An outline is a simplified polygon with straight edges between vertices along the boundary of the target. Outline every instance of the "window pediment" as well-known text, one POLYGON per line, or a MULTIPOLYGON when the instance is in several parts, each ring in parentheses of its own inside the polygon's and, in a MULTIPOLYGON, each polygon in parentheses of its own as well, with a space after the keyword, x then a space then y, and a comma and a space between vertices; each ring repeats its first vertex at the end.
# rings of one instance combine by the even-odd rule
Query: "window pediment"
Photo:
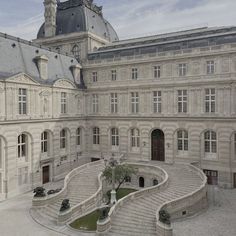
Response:
POLYGON ((18 74, 8 78, 7 80, 6 78, 6 82, 18 83, 23 84, 35 85, 39 85, 39 83, 37 82, 32 78, 26 74, 25 73, 21 73, 19 74, 18 74))
POLYGON ((56 87, 65 88, 74 89, 75 87, 75 85, 71 82, 67 80, 63 79, 60 79, 56 81, 53 86, 56 87))

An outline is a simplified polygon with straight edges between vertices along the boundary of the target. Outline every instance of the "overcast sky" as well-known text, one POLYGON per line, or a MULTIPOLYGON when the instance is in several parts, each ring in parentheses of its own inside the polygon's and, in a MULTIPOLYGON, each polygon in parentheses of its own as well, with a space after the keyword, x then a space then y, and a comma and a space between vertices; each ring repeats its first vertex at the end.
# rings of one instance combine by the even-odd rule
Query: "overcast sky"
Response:
MULTIPOLYGON (((155 34, 192 28, 207 26, 217 26, 236 25, 236 0, 93 0, 99 5, 103 5, 103 12, 104 16, 113 26, 117 32, 120 38, 126 38, 150 35, 155 34)), ((29 40, 34 39, 40 26, 43 22, 43 0, 1 0, 0 15, 0 32, 6 33, 29 40)))

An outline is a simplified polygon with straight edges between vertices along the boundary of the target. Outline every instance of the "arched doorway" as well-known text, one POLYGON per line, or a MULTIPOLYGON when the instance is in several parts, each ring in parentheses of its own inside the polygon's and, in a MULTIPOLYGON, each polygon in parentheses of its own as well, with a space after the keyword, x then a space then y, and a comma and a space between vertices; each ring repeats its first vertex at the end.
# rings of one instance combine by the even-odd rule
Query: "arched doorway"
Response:
POLYGON ((139 179, 139 187, 143 188, 145 186, 144 179, 145 178, 141 177, 139 179))
POLYGON ((152 132, 152 138, 151 136, 152 142, 152 160, 159 161, 165 161, 165 141, 164 134, 162 130, 157 129, 152 132))

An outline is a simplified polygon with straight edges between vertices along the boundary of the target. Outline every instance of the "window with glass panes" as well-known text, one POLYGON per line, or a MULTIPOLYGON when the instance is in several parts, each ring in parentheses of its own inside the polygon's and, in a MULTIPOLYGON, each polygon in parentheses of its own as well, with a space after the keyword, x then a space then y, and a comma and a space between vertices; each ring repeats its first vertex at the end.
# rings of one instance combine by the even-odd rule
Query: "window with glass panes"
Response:
POLYGON ((137 80, 138 78, 138 69, 136 68, 132 68, 132 78, 133 80, 137 80))
POLYGON ((181 113, 186 113, 187 111, 187 90, 178 90, 178 112, 181 113))
POLYGON ((95 145, 99 145, 100 143, 100 131, 98 127, 94 127, 93 130, 93 144, 95 145))
POLYGON ((60 136, 60 147, 61 149, 65 149, 66 147, 66 131, 64 128, 62 131, 61 129, 60 136))
POLYGON ((161 66, 154 66, 153 70, 154 74, 154 78, 160 78, 161 76, 161 66))
POLYGON ((205 89, 205 112, 208 113, 215 113, 216 97, 216 90, 213 88, 207 88, 209 89, 205 89))
POLYGON ((156 113, 161 113, 162 109, 162 95, 161 91, 154 91, 153 94, 153 112, 156 113))
POLYGON ((93 94, 92 97, 92 105, 93 113, 98 113, 98 95, 97 94, 93 94))
POLYGON ((179 130, 177 133, 177 142, 178 150, 181 151, 187 151, 188 149, 188 132, 184 130, 179 130))
POLYGON ((19 114, 22 115, 26 115, 27 113, 27 90, 23 88, 19 88, 18 92, 18 96, 19 110, 19 114))
POLYGON ((98 80, 98 75, 96 71, 94 72, 92 72, 92 80, 93 82, 97 82, 98 80))
POLYGON ((204 135, 205 143, 205 152, 208 153, 216 153, 217 151, 217 137, 216 132, 212 131, 207 131, 207 133, 206 131, 204 135))
POLYGON ((48 131, 47 133, 46 131, 42 133, 41 136, 41 153, 45 153, 48 152, 48 131))
POLYGON ((207 61, 207 74, 214 74, 215 70, 215 62, 213 61, 207 61))
POLYGON ((114 146, 119 146, 119 132, 117 128, 112 128, 111 131, 111 145, 114 146))
POLYGON ((24 134, 22 134, 18 136, 18 156, 19 158, 24 157, 26 156, 27 148, 27 136, 24 134))
POLYGON ((138 129, 131 129, 131 147, 140 147, 140 133, 138 129))
POLYGON ((61 114, 63 114, 67 113, 67 94, 65 92, 61 92, 61 114))
POLYGON ((137 92, 132 92, 131 95, 131 112, 134 113, 138 113, 139 111, 139 93, 137 92))
POLYGON ((117 71, 115 70, 111 70, 111 79, 112 81, 116 81, 117 79, 117 71))
POLYGON ((77 128, 76 133, 76 145, 79 146, 81 145, 81 129, 79 128, 77 128))
POLYGON ((110 97, 111 107, 111 113, 117 113, 118 111, 118 97, 117 93, 111 93, 110 97))
POLYGON ((179 71, 179 76, 186 76, 187 72, 187 64, 183 63, 181 65, 180 63, 178 67, 179 71))

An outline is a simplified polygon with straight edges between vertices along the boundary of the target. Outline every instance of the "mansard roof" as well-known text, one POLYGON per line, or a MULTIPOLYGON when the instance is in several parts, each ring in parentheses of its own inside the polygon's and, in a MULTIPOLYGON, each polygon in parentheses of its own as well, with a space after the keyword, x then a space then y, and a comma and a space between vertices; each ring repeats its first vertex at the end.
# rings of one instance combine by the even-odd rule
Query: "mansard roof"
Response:
MULTIPOLYGON (((69 0, 65 2, 58 2, 57 6, 56 21, 56 35, 67 34, 77 32, 90 32, 103 38, 111 42, 118 40, 118 36, 114 29, 108 21, 104 19, 102 12, 102 7, 99 7, 92 2, 94 1, 88 0, 69 0)), ((37 38, 45 38, 44 31, 44 23, 40 29, 38 33, 37 38)))
POLYGON ((100 48, 96 51, 89 54, 89 60, 96 60, 110 58, 126 56, 133 56, 143 54, 157 53, 162 52, 169 51, 173 51, 193 48, 210 46, 236 42, 236 29, 235 25, 230 27, 215 27, 209 28, 207 27, 189 30, 182 31, 163 34, 146 37, 136 38, 117 41, 119 42, 114 42, 100 48))
POLYGON ((17 74, 24 73, 28 75, 38 82, 42 84, 53 84, 56 80, 61 79, 65 79, 69 80, 74 83, 74 79, 72 74, 70 70, 70 67, 79 63, 72 57, 71 57, 51 51, 46 48, 41 47, 31 42, 0 33, 0 79, 5 79, 17 74), (46 56, 48 59, 48 80, 41 80, 39 72, 35 60, 37 56, 46 56))

